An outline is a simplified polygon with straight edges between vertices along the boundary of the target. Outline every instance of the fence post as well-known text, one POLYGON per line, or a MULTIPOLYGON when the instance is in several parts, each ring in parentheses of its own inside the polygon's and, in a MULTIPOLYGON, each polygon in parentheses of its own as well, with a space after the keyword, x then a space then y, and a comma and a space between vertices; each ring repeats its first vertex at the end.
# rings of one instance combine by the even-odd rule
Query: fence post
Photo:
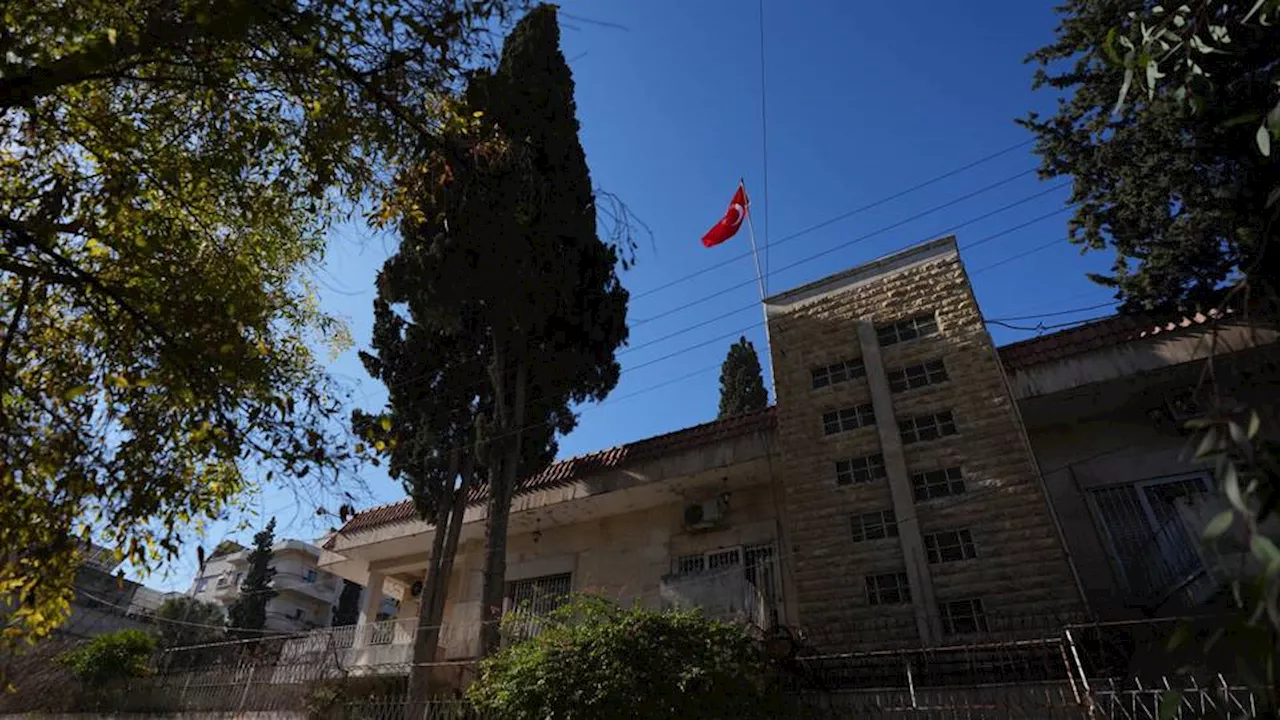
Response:
POLYGON ((244 711, 244 707, 247 701, 247 697, 251 689, 256 668, 256 664, 250 664, 249 668, 249 672, 244 691, 242 695, 237 713, 241 713, 244 711))
POLYGON ((1087 717, 1091 719, 1095 717, 1094 699, 1091 691, 1086 673, 1080 660, 1079 654, 1070 628, 1064 628, 1063 632, 1068 645, 1070 649, 1070 653, 1075 665, 1075 668, 1079 675, 1084 692, 1086 712, 1087 717))

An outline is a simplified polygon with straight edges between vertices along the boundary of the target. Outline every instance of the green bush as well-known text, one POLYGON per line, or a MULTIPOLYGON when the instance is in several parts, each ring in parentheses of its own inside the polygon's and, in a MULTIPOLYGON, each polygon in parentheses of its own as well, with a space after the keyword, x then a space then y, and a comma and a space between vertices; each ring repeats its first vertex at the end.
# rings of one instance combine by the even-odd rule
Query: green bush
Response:
POLYGON ((772 667, 755 643, 741 628, 707 618, 697 611, 664 612, 622 608, 602 598, 580 597, 554 613, 539 636, 511 645, 482 663, 478 680, 467 691, 477 709, 501 720, 541 720, 552 717, 562 720, 609 717, 648 719, 745 719, 781 716, 781 702, 772 667))
POLYGON ((63 653, 56 658, 57 663, 68 670, 87 687, 95 688, 104 686, 120 680, 147 676, 150 672, 147 662, 157 646, 155 638, 146 632, 130 629, 99 635, 78 648, 63 653))

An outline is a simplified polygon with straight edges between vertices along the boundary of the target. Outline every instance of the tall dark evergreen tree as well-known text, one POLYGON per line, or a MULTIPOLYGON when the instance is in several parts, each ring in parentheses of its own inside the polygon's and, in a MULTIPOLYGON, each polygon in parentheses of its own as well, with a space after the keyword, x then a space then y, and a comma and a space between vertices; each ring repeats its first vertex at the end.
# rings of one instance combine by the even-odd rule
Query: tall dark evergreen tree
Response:
POLYGON ((359 615, 359 605, 363 586, 345 579, 337 604, 334 608, 331 625, 335 627, 355 625, 358 621, 359 615))
POLYGON ((570 404, 603 398, 617 384, 620 368, 613 354, 628 336, 625 317, 628 295, 616 276, 622 253, 632 248, 604 242, 597 234, 596 202, 578 132, 571 74, 560 50, 556 12, 553 6, 540 6, 527 13, 506 40, 497 70, 475 75, 468 87, 466 121, 446 129, 449 150, 430 149, 420 167, 402 177, 402 190, 415 206, 401 218, 401 251, 384 267, 384 283, 393 276, 410 277, 417 287, 407 307, 424 338, 448 348, 459 364, 483 366, 485 382, 474 399, 474 460, 483 473, 488 501, 481 646, 486 654, 496 648, 504 588, 507 523, 517 479, 549 463, 556 451, 555 432, 569 432, 577 423, 570 404))
POLYGON ((1180 42, 1178 48, 1136 48, 1141 57, 1152 56, 1151 67, 1178 80, 1151 84, 1150 69, 1141 66, 1126 80, 1124 44, 1158 26, 1176 34, 1184 31, 1168 21, 1172 12, 1154 13, 1146 0, 1068 0, 1058 10, 1062 17, 1055 41, 1028 58, 1038 65, 1034 85, 1065 94, 1052 117, 1032 113, 1020 123, 1035 133, 1043 177, 1071 176, 1073 184, 1072 202, 1078 203, 1068 227, 1071 241, 1091 250, 1113 249, 1116 259, 1112 273, 1092 277, 1115 290, 1126 310, 1166 310, 1214 304, 1223 283, 1247 272, 1258 295, 1273 296, 1280 277, 1280 248, 1275 203, 1268 209, 1268 198, 1280 185, 1280 152, 1260 153, 1258 136, 1268 112, 1280 115, 1275 74, 1280 26, 1258 21, 1259 2, 1240 0, 1198 5, 1193 20, 1218 24, 1229 44, 1199 53, 1193 48, 1222 43, 1204 26, 1195 42, 1180 42), (1192 57, 1203 74, 1186 73, 1172 64, 1185 53, 1192 57))
POLYGON ((718 417, 723 418, 764 409, 768 404, 768 396, 764 383, 761 366, 754 345, 742 335, 739 340, 730 347, 722 367, 720 378, 721 391, 718 417))
MULTIPOLYGON (((278 594, 271 586, 276 571, 271 565, 276 520, 272 517, 265 528, 254 536, 254 547, 248 557, 249 568, 239 590, 239 595, 228 611, 228 624, 230 628, 259 632, 264 629, 266 622, 266 608, 269 601, 278 594)), ((241 636, 247 633, 236 633, 241 636)))

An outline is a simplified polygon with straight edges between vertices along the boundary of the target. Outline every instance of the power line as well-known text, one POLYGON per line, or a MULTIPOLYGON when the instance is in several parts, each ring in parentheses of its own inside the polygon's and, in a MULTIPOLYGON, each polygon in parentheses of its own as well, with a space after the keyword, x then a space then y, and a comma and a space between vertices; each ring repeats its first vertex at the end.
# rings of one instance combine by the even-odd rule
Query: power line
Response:
MULTIPOLYGON (((1021 173, 974 192, 892 224, 806 257, 774 270, 769 274, 776 274, 815 260, 916 220, 938 210, 957 203, 1015 179, 1028 173, 1021 173)), ((1063 182, 996 209, 977 216, 930 235, 929 238, 950 234, 957 230, 989 218, 1048 194, 1068 186, 1068 182, 1063 182)), ((752 284, 756 281, 752 279, 731 286, 636 322, 633 326, 642 325, 684 310, 694 305, 699 304, 752 284)))
POLYGON ((987 265, 977 269, 969 274, 976 275, 1003 265, 1026 257, 1044 250, 1059 244, 1065 240, 1062 237, 1018 254, 987 265))
POLYGON ((1055 324, 1046 325, 1042 323, 1035 326, 1019 326, 996 320, 988 320, 988 324, 993 324, 1013 330, 1033 332, 1041 332, 1047 330, 1059 329, 1073 326, 1086 324, 1113 317, 1109 314, 1079 320, 1055 324))
POLYGON ((1114 306, 1113 302, 1108 302, 1075 309, 1044 313, 1028 315, 998 318, 988 319, 987 322, 1007 322, 1060 316, 1073 314, 1086 311, 1095 310, 1106 307, 1109 308, 1114 306))
MULTIPOLYGON (((915 192, 1031 144, 1034 140, 1027 140, 1007 147, 909 187, 808 227, 769 244, 768 246, 781 244, 832 224, 872 209, 915 192)), ((645 291, 632 294, 632 299, 638 299, 653 294, 741 259, 750 257, 751 253, 748 251, 645 291)))

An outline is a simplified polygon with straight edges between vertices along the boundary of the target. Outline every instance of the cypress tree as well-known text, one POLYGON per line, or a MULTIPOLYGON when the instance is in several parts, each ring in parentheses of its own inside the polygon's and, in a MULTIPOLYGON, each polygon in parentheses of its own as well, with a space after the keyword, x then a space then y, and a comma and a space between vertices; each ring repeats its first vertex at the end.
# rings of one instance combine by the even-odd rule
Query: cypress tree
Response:
POLYGON ((266 527, 254 536, 254 547, 248 558, 249 568, 236 600, 228 610, 229 628, 259 632, 264 629, 266 622, 266 607, 270 600, 278 594, 270 586, 277 571, 270 565, 272 558, 272 547, 274 543, 275 518, 272 517, 266 527))
POLYGON ((722 367, 720 378, 721 390, 718 419, 764 409, 768 404, 768 396, 764 384, 760 362, 753 344, 743 336, 730 347, 722 367))

